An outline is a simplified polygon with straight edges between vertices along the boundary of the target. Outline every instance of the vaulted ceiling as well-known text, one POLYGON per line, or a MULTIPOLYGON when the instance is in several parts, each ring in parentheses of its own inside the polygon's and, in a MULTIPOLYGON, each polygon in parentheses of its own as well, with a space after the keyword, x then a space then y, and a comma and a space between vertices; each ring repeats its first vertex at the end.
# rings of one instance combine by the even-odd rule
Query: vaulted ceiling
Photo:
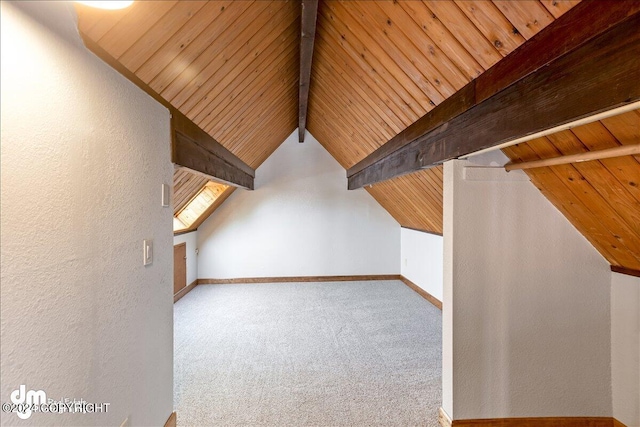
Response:
MULTIPOLYGON (((336 1, 320 0, 311 76, 307 128, 346 170, 350 168, 575 6, 579 0, 336 1)), ((297 127, 300 32, 300 1, 139 1, 126 10, 108 12, 77 6, 80 33, 117 61, 251 167, 257 168, 297 127)), ((571 166, 553 170, 552 176, 562 181, 561 185, 552 183, 550 171, 534 170, 529 173, 533 181, 572 221, 592 242, 612 264, 638 268, 637 191, 638 159, 630 159, 624 171, 610 165, 621 160, 601 162, 604 173, 591 173, 592 166, 571 166), (567 182, 569 175, 583 176, 595 195, 588 210, 579 179, 567 182), (620 185, 625 188, 600 188, 590 181, 620 185), (591 215, 605 215, 606 221, 583 219, 591 215)), ((442 168, 434 167, 369 186, 365 189, 403 226, 442 234, 442 168)), ((504 151, 515 161, 596 148, 602 144, 637 142, 637 112, 581 128, 523 144, 504 151)), ((181 209, 206 185, 202 177, 188 177, 186 172, 177 170, 174 191, 181 209)))

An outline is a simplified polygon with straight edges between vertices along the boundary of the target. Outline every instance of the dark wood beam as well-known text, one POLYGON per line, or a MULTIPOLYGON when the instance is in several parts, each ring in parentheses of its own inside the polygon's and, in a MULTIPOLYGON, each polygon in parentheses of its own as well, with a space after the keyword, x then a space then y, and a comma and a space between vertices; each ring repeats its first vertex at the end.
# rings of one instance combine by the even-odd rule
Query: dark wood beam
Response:
POLYGON ((202 173, 216 181, 233 186, 253 190, 255 173, 253 169, 248 166, 188 118, 174 108, 171 113, 172 153, 172 162, 183 167, 202 173))
POLYGON ((627 275, 638 277, 640 277, 640 271, 623 267, 617 266, 613 266, 612 264, 611 269, 611 271, 614 272, 627 275))
POLYGON ((509 55, 347 171, 350 189, 354 189, 433 166, 455 158, 565 124, 638 101, 640 89, 639 36, 639 23, 640 2, 629 0, 610 2, 586 0, 576 6, 509 55))
POLYGON ((173 163, 188 168, 206 175, 213 180, 233 186, 252 190, 254 186, 255 171, 174 107, 158 93, 96 43, 84 34, 80 33, 86 47, 109 65, 143 90, 170 111, 171 117, 171 130, 172 140, 171 159, 173 163))
POLYGON ((304 142, 310 85, 312 59, 313 55, 317 16, 318 4, 318 0, 302 0, 301 27, 300 56, 299 96, 299 123, 298 127, 299 135, 299 142, 304 142))

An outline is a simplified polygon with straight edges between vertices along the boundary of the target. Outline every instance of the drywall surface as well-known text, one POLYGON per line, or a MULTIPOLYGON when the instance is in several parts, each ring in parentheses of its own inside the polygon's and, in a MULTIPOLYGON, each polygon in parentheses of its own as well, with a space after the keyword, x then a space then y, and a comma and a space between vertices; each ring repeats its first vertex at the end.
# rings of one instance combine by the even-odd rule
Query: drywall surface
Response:
POLYGON ((444 408, 453 419, 571 416, 612 416, 609 272, 608 264, 578 231, 544 197, 522 173, 507 173, 501 168, 464 168, 471 163, 453 161, 445 163, 444 202, 445 278, 444 282, 443 393, 444 408))
POLYGON ((640 427, 640 278, 616 273, 612 273, 611 284, 611 336, 613 412, 614 417, 629 427, 640 427))
POLYGON ((279 277, 343 275, 400 274, 400 225, 364 190, 348 191, 345 171, 310 134, 304 143, 297 143, 295 131, 256 171, 256 191, 237 191, 198 229, 199 263, 199 278, 279 277))
POLYGON ((186 253, 187 259, 186 263, 187 271, 187 285, 193 283, 198 277, 198 263, 196 250, 197 248, 197 230, 192 232, 174 236, 174 246, 182 243, 186 243, 186 253))
POLYGON ((160 184, 171 182, 169 112, 84 48, 76 31, 75 13, 71 2, 2 2, 1 8, 1 298, 1 402, 10 402, 10 393, 25 384, 27 390, 44 390, 48 399, 82 399, 90 403, 110 403, 107 413, 68 414, 34 413, 25 421, 12 414, 1 412, 1 425, 37 426, 84 425, 120 425, 128 417, 131 426, 163 425, 172 411, 172 209, 161 207, 160 184), (143 267, 142 239, 154 239, 154 264, 143 267))
POLYGON ((404 228, 401 228, 401 274, 442 302, 443 278, 443 237, 437 235, 426 233, 404 228))

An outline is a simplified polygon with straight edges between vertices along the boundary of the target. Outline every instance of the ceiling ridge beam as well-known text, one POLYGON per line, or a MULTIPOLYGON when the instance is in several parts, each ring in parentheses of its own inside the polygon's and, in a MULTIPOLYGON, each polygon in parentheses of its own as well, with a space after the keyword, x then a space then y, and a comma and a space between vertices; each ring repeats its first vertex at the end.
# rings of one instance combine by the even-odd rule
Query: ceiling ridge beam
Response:
POLYGON ((254 186, 255 171, 243 161, 177 109, 146 83, 137 76, 83 32, 79 32, 85 47, 169 110, 171 117, 171 136, 172 140, 171 155, 171 161, 175 164, 201 173, 214 180, 232 186, 252 190, 254 186))
POLYGON ((632 27, 639 24, 640 1, 626 0, 615 2, 600 2, 596 0, 584 0, 509 55, 348 170, 349 189, 355 189, 434 165, 490 147, 638 101, 640 70, 637 60, 638 50, 638 31, 632 27))
POLYGON ((298 124, 299 142, 304 142, 307 116, 311 74, 311 70, 315 38, 318 7, 318 0, 302 0, 301 5, 302 9, 301 18, 300 62, 299 91, 299 117, 298 124))

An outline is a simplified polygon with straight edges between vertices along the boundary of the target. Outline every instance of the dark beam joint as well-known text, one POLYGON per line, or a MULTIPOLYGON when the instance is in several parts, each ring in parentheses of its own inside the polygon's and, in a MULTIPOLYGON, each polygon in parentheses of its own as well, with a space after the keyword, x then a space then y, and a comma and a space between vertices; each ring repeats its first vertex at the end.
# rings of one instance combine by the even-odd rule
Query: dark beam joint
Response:
POLYGON ((318 0, 302 0, 301 27, 300 58, 299 97, 299 123, 298 127, 299 137, 299 142, 304 142, 307 115, 311 73, 311 69, 316 28, 318 0))
POLYGON ((177 110, 173 110, 171 121, 172 143, 172 163, 198 172, 208 176, 213 180, 232 186, 253 190, 255 173, 253 169, 248 166, 189 119, 177 110))
POLYGON ((589 0, 582 2, 539 33, 510 55, 495 65, 347 171, 350 189, 355 189, 440 164, 446 161, 636 102, 640 99, 640 63, 637 59, 640 55, 640 2, 629 0, 614 2, 601 2, 589 0))
POLYGON ((158 102, 169 110, 171 115, 172 153, 172 162, 176 164, 201 173, 214 180, 233 186, 253 190, 255 171, 246 164, 174 107, 158 93, 85 34, 80 33, 86 47, 109 65, 143 90, 158 102))

